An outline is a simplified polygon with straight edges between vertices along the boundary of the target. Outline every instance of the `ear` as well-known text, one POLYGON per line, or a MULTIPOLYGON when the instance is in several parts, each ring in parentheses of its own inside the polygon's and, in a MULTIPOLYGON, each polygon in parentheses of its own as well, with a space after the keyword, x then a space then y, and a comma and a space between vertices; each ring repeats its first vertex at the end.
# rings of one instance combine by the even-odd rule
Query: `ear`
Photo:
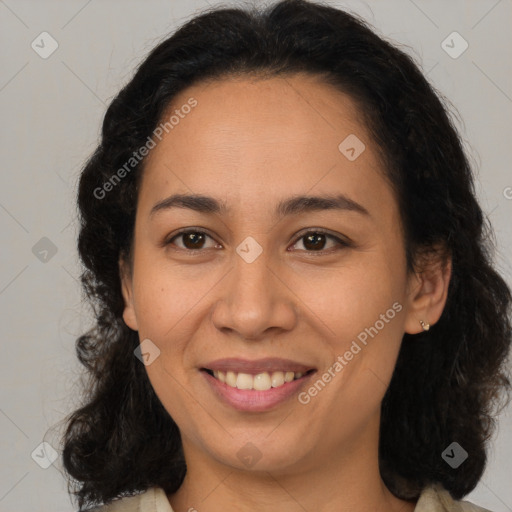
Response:
POLYGON ((121 282, 122 293, 125 305, 123 313, 123 319, 126 325, 137 332, 138 326, 135 311, 133 297, 132 278, 132 274, 129 263, 120 255, 119 262, 119 270, 121 282))
POLYGON ((433 326, 440 318, 445 307, 452 270, 452 260, 450 256, 442 258, 442 251, 438 251, 429 254, 422 262, 421 270, 412 274, 409 279, 408 310, 405 325, 405 332, 412 334, 416 334, 423 331, 420 320, 433 326))

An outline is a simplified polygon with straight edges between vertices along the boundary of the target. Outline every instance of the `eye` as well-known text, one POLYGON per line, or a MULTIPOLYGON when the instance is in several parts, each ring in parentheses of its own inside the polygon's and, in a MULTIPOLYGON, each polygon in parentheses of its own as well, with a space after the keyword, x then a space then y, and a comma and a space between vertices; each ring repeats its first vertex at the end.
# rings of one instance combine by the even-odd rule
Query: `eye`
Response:
MULTIPOLYGON (((332 252, 333 248, 336 250, 336 244, 339 247, 350 247, 351 243, 331 234, 320 228, 306 231, 295 240, 294 246, 300 241, 305 240, 302 243, 305 248, 304 250, 309 253, 315 253, 332 252), (325 249, 325 246, 328 240, 334 241, 334 247, 325 249)), ((210 239, 215 242, 209 234, 202 230, 189 228, 179 232, 166 241, 163 245, 175 245, 180 249, 190 252, 198 252, 202 249, 208 249, 205 245, 206 240, 210 239), (182 246, 173 242, 181 239, 182 246)), ((219 244, 214 243, 210 248, 219 248, 219 244)))
POLYGON ((324 249, 328 239, 329 239, 335 242, 334 249, 336 249, 336 244, 340 247, 348 247, 352 244, 330 233, 320 228, 318 229, 311 230, 299 236, 296 240, 295 245, 300 241, 303 240, 302 244, 307 252, 311 253, 318 252, 333 252, 328 249, 333 249, 333 247, 324 249))
POLYGON ((174 240, 182 238, 183 247, 178 246, 178 248, 185 250, 192 251, 196 251, 201 249, 205 249, 204 244, 206 239, 209 238, 212 240, 214 239, 205 232, 201 230, 195 229, 189 229, 181 231, 165 242, 165 245, 173 244, 174 240))

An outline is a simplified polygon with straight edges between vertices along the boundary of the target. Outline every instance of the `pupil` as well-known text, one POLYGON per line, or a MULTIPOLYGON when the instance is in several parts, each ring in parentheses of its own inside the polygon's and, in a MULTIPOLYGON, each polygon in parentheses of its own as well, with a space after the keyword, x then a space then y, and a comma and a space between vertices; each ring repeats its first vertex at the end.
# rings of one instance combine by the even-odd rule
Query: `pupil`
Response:
POLYGON ((306 242, 305 246, 309 251, 310 249, 307 244, 309 244, 309 242, 313 240, 313 249, 318 249, 319 247, 318 243, 320 240, 320 245, 322 245, 323 239, 326 235, 316 233, 318 234, 312 234, 307 236, 306 238, 306 242))
POLYGON ((189 248, 187 245, 188 242, 191 242, 191 246, 192 248, 196 248, 200 245, 203 240, 204 242, 204 238, 203 234, 197 233, 188 233, 188 234, 185 238, 185 245, 189 248))

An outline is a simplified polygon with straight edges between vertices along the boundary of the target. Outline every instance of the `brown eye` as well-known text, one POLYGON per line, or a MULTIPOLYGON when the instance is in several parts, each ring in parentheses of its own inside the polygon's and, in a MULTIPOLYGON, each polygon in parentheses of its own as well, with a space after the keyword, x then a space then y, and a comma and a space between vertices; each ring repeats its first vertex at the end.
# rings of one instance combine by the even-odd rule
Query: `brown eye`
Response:
POLYGON ((327 237, 323 234, 319 233, 313 233, 303 237, 304 242, 304 246, 305 246, 307 250, 315 250, 319 249, 320 250, 324 248, 326 241, 327 237))
POLYGON ((303 240, 304 250, 310 252, 324 252, 322 251, 331 252, 328 250, 337 247, 350 247, 349 243, 333 235, 327 233, 322 230, 316 230, 312 231, 309 231, 298 238, 294 245, 296 245, 299 241, 303 240), (335 245, 327 248, 326 250, 325 246, 329 239, 335 242, 335 245))
MULTIPOLYGON (((295 245, 301 240, 303 240, 304 251, 314 253, 332 252, 332 249, 341 248, 350 246, 349 242, 345 241, 338 237, 321 230, 311 230, 305 233, 296 240, 295 245), (329 240, 333 241, 335 245, 325 248, 329 240)), ((198 252, 203 249, 212 248, 216 247, 214 239, 204 231, 193 229, 188 229, 180 232, 168 240, 164 245, 174 245, 179 249, 192 252, 198 252), (209 247, 204 247, 208 239, 212 240, 213 244, 209 247), (174 243, 181 238, 181 244, 174 243)))
POLYGON ((205 241, 209 238, 213 240, 208 234, 202 231, 198 230, 187 230, 179 233, 166 242, 166 245, 170 244, 174 244, 174 241, 180 239, 182 240, 182 246, 175 244, 178 248, 186 250, 194 251, 199 250, 204 248, 205 241))

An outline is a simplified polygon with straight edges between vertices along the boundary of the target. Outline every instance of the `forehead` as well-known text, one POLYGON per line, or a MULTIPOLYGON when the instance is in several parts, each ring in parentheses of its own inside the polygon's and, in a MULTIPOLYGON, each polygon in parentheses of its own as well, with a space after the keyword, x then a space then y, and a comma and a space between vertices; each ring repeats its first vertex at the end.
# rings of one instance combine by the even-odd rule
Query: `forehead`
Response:
POLYGON ((266 145, 285 150, 288 146, 300 143, 309 149, 315 146, 320 138, 325 139, 325 145, 337 141, 343 131, 349 129, 360 134, 361 138, 367 138, 361 115, 353 100, 347 95, 324 83, 317 77, 303 74, 289 76, 266 78, 248 77, 228 78, 200 83, 185 90, 175 97, 167 113, 167 117, 193 98, 197 101, 197 106, 173 130, 175 144, 200 129, 202 147, 234 152, 238 149, 246 149, 250 146, 266 145))
POLYGON ((376 151, 362 120, 362 114, 349 96, 324 83, 316 77, 307 74, 259 79, 250 77, 225 79, 199 83, 186 89, 174 98, 163 118, 163 123, 173 115, 178 122, 164 134, 147 158, 140 196, 151 196, 152 200, 160 199, 173 192, 206 194, 239 201, 243 198, 276 197, 303 194, 308 191, 331 192, 335 189, 360 198, 367 195, 373 183, 375 198, 382 195, 382 189, 386 186, 376 151), (346 140, 360 154, 354 159, 346 157, 346 140), (182 107, 194 102, 195 106, 191 109, 182 107))

